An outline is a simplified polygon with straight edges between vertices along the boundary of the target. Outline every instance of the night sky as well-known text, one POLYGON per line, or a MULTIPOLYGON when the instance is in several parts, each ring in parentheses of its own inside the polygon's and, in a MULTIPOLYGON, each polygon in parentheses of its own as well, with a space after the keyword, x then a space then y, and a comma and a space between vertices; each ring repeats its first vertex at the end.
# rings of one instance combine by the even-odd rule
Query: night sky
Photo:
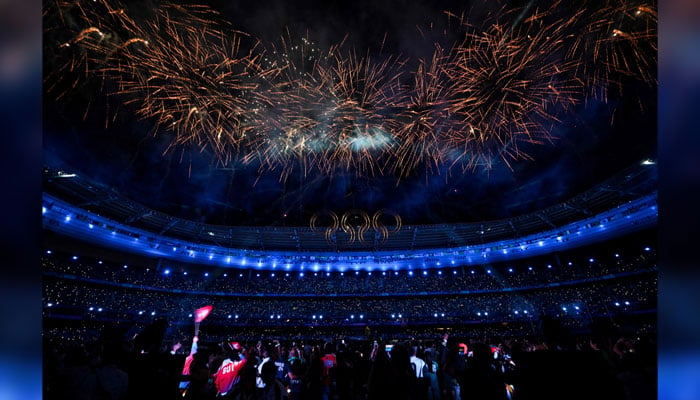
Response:
MULTIPOLYGON (((465 171, 444 164, 435 169, 417 168, 407 177, 399 179, 392 174, 359 174, 355 171, 338 170, 331 176, 314 172, 304 175, 297 168, 285 179, 281 179, 279 170, 271 171, 237 161, 224 166, 216 162, 209 151, 189 146, 165 153, 173 135, 154 133, 154 120, 135 115, 134 103, 128 104, 122 96, 104 94, 117 87, 114 82, 94 76, 82 80, 59 98, 48 89, 55 71, 66 62, 65 54, 57 50, 59 44, 75 36, 84 26, 71 26, 50 16, 45 18, 44 57, 45 92, 44 99, 44 157, 47 166, 69 168, 115 189, 119 194, 171 215, 220 225, 308 226, 311 215, 325 209, 341 214, 350 209, 364 210, 370 215, 383 208, 399 214, 406 225, 481 221, 505 218, 532 212, 563 201, 586 190, 624 168, 645 158, 656 158, 656 85, 619 75, 623 92, 611 88, 606 102, 589 96, 570 108, 556 113, 560 120, 552 125, 552 143, 520 146, 533 160, 513 160, 509 168, 499 159, 491 167, 465 171)), ((447 48, 464 34, 456 22, 448 18, 444 11, 465 16, 477 28, 490 15, 502 13, 497 2, 417 1, 221 1, 202 1, 218 12, 229 28, 249 33, 241 47, 251 46, 255 38, 265 45, 277 43, 284 34, 295 40, 306 36, 322 50, 345 39, 345 46, 378 60, 392 55, 406 61, 402 68, 412 71, 421 59, 430 59, 435 42, 447 48)), ((140 1, 127 8, 135 20, 147 20, 151 13, 140 1)), ((538 9, 537 2, 503 2, 507 10, 526 6, 526 17, 538 9)), ((58 87, 70 88, 66 82, 59 82, 58 87)))

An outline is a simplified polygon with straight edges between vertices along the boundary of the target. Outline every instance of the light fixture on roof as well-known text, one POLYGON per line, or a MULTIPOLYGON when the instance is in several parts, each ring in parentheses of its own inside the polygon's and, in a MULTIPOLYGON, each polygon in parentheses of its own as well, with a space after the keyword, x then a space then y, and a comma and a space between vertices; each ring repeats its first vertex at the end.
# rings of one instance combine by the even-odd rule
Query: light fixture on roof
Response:
POLYGON ((641 160, 641 165, 646 165, 646 166, 650 165, 654 165, 657 163, 654 160, 650 159, 646 159, 642 161, 641 160))
POLYGON ((72 178, 77 176, 76 174, 72 173, 68 173, 59 170, 57 173, 56 177, 59 178, 72 178))

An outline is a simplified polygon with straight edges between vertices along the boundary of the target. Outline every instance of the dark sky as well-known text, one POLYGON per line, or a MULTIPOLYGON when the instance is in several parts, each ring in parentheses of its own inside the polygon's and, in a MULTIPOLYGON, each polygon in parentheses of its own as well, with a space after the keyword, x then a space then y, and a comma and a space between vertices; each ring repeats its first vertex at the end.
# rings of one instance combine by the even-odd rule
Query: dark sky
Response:
MULTIPOLYGON (((523 214, 560 202, 585 190, 627 166, 646 157, 656 158, 656 88, 632 80, 624 85, 624 95, 611 94, 606 103, 590 98, 562 114, 561 121, 553 125, 554 143, 525 148, 534 159, 514 162, 511 170, 498 161, 489 171, 481 169, 464 173, 458 168, 441 167, 438 173, 417 169, 414 174, 398 183, 395 176, 359 176, 353 171, 332 176, 292 174, 285 182, 280 180, 279 171, 267 172, 240 163, 223 168, 216 165, 209 153, 191 149, 162 154, 169 141, 167 136, 153 134, 153 121, 140 119, 118 97, 101 95, 100 88, 111 84, 93 78, 57 101, 51 94, 44 96, 44 136, 45 164, 70 166, 81 173, 113 187, 120 193, 146 205, 175 215, 215 224, 268 225, 307 225, 311 214, 329 208, 339 214, 351 209, 361 209, 370 213, 385 208, 400 214, 405 224, 463 222, 497 219, 523 214), (105 115, 114 117, 105 128, 105 115), (640 103, 647 109, 640 112, 640 103)), ((457 14, 465 12, 476 25, 499 8, 495 2, 421 1, 396 0, 392 1, 235 1, 211 0, 206 2, 236 29, 247 33, 265 43, 273 43, 288 30, 293 37, 307 36, 323 49, 347 37, 346 45, 377 57, 399 55, 408 61, 408 69, 420 58, 430 56, 435 40, 448 44, 461 33, 444 14, 445 9, 457 14)), ((45 53, 45 71, 56 66, 45 53)), ((520 6, 527 2, 510 2, 510 6, 520 6)))

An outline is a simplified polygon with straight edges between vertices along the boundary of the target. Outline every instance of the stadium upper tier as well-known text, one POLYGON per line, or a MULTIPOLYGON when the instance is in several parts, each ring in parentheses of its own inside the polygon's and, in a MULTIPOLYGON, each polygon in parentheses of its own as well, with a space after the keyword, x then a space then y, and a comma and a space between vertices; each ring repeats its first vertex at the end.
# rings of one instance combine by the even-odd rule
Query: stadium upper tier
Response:
POLYGON ((44 170, 43 226, 50 231, 103 246, 139 254, 193 263, 244 268, 307 270, 396 270, 474 264, 527 257, 589 244, 655 226, 657 218, 657 167, 643 162, 628 168, 589 190, 562 203, 531 213, 502 220, 451 224, 385 226, 378 224, 349 226, 348 230, 338 226, 274 227, 228 226, 210 225, 173 217, 144 206, 77 174, 48 168, 44 170))

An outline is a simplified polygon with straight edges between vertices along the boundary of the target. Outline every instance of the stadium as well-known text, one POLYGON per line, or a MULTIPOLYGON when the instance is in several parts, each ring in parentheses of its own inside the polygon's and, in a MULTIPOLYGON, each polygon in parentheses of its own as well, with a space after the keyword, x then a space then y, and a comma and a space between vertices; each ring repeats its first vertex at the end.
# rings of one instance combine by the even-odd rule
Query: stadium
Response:
POLYGON ((113 0, 78 2, 59 0, 44 5, 44 128, 42 289, 45 398, 171 398, 418 399, 655 398, 657 314, 656 3, 614 1, 542 4, 536 1, 462 2, 318 2, 235 4, 212 0, 196 4, 152 2, 148 6, 113 0), (222 390, 218 380, 224 360, 242 365, 235 384, 222 390), (263 382, 268 359, 278 367, 278 375, 263 382), (99 371, 111 371, 109 384, 104 384, 99 371), (292 371, 292 351, 301 362, 292 371))

